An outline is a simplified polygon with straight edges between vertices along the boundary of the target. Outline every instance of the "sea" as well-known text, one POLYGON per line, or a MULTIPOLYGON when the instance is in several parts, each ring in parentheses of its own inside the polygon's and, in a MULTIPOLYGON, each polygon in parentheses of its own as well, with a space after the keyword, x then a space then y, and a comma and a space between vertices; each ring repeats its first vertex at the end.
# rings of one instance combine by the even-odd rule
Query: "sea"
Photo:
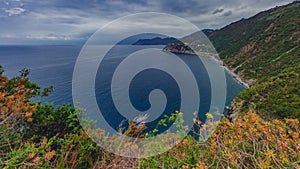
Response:
MULTIPOLYGON (((11 78, 20 74, 18 72, 24 68, 30 69, 30 73, 29 77, 31 81, 35 82, 43 88, 50 86, 54 86, 54 90, 48 97, 38 98, 34 100, 40 100, 44 103, 47 102, 51 103, 55 106, 63 104, 73 104, 72 93, 72 81, 75 64, 83 46, 59 45, 33 45, 31 46, 0 46, 0 63, 5 69, 4 74, 11 78)), ((167 104, 165 113, 168 115, 176 110, 180 109, 180 92, 175 80, 166 73, 153 69, 144 72, 132 80, 130 100, 136 109, 143 110, 147 110, 151 106, 148 100, 148 96, 151 91, 155 89, 160 89, 166 94, 167 104)), ((104 104, 103 111, 112 111, 104 117, 116 128, 124 120, 124 116, 120 115, 114 107, 111 97, 111 78, 116 68, 126 56, 123 55, 127 53, 126 48, 121 50, 114 51, 113 58, 107 58, 105 65, 98 69, 97 77, 95 80, 95 94, 98 105, 104 104)), ((209 111, 209 106, 211 99, 210 86, 207 82, 208 77, 202 76, 195 76, 198 83, 201 87, 199 93, 205 93, 201 95, 201 106, 199 112, 204 113, 209 111)), ((227 88, 226 101, 226 105, 229 105, 232 100, 245 88, 236 81, 230 74, 225 71, 226 77, 226 81, 220 81, 220 83, 226 83, 227 88)), ((202 64, 197 64, 194 56, 181 54, 180 58, 193 69, 200 71, 200 74, 205 74, 202 64)), ((155 126, 156 121, 152 121, 150 126, 155 126)), ((137 46, 133 48, 145 48, 137 46)), ((162 46, 155 48, 164 48, 162 46)), ((123 84, 114 84, 117 86, 123 84)), ((176 69, 180 70, 180 66, 176 69)), ((118 95, 117 91, 114 95, 118 95)), ((122 83, 122 81, 117 82, 122 83)))

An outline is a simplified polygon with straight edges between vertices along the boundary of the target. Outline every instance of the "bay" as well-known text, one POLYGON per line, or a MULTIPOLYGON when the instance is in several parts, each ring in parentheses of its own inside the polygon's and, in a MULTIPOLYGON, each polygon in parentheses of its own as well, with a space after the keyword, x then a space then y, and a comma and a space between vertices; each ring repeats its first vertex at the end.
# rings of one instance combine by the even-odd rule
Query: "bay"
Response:
MULTIPOLYGON (((27 67, 31 71, 30 76, 31 81, 38 83, 42 87, 54 86, 54 91, 48 97, 42 98, 38 98, 35 100, 41 100, 44 102, 49 102, 56 105, 72 103, 72 80, 73 72, 76 60, 81 50, 82 46, 0 46, 0 63, 5 69, 5 75, 12 77, 18 75, 20 70, 27 67)), ((143 77, 135 78, 135 86, 131 87, 136 95, 136 99, 132 99, 134 105, 139 109, 145 110, 149 107, 149 103, 144 95, 147 94, 146 89, 150 90, 152 85, 165 90, 165 92, 170 93, 168 97, 173 101, 167 107, 169 114, 180 107, 180 99, 177 99, 178 95, 176 93, 176 85, 170 85, 172 79, 167 74, 157 75, 162 72, 151 71, 153 72, 145 72, 143 77), (145 83, 145 79, 149 80, 152 83, 145 83)), ((219 82, 222 83, 227 83, 227 88, 226 105, 229 105, 232 100, 244 89, 231 75, 226 72, 226 82, 219 82)), ((105 72, 99 75, 109 76, 113 73, 115 68, 122 59, 125 52, 126 48, 125 48, 114 54, 115 58, 109 58, 105 61, 107 64, 105 72)), ((200 112, 205 114, 209 109, 210 99, 209 90, 203 82, 206 79, 198 79, 206 76, 197 76, 199 83, 203 84, 200 94, 204 93, 201 98, 202 105, 200 112)), ((102 85, 101 78, 96 77, 96 81, 97 87, 95 92, 98 102, 104 102, 109 95, 110 92, 109 85, 102 85)), ((195 63, 194 58, 189 55, 179 55, 183 60, 192 67, 201 71, 201 67, 195 67, 200 65, 195 63)), ((115 118, 116 114, 111 114, 106 116, 113 126, 117 127, 123 119, 119 118, 117 121, 115 118)), ((108 105, 105 109, 111 109, 112 105, 108 105)), ((135 48, 145 48, 136 46, 135 48)))

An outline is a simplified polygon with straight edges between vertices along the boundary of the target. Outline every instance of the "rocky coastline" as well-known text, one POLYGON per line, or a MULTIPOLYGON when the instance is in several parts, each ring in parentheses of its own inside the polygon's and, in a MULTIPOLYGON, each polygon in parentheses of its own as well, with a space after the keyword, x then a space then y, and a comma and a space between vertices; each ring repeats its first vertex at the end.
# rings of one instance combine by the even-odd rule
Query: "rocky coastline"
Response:
POLYGON ((164 52, 168 52, 178 54, 196 55, 199 56, 210 57, 214 59, 218 62, 219 62, 222 67, 236 80, 239 84, 243 86, 247 89, 251 87, 251 85, 246 82, 237 74, 234 71, 230 70, 230 68, 223 64, 223 62, 215 58, 218 56, 215 54, 204 52, 196 52, 192 50, 180 50, 172 48, 167 46, 163 50, 164 52))

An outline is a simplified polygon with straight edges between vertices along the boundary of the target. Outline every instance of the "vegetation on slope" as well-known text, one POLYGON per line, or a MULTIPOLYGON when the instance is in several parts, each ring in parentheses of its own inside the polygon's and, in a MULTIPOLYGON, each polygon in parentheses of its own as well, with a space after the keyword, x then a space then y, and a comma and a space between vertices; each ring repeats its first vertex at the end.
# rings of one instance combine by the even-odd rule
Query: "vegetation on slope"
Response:
MULTIPOLYGON (((158 156, 145 159, 133 159, 121 157, 108 152, 104 150, 87 136, 79 124, 76 115, 80 115, 80 112, 69 105, 63 105, 55 107, 49 104, 43 104, 30 101, 31 98, 48 94, 49 89, 41 90, 37 84, 30 82, 27 76, 29 72, 23 69, 20 76, 10 79, 4 76, 1 70, 0 75, 0 131, 1 135, 0 142, 0 168, 162 168, 212 168, 282 168, 286 167, 295 168, 300 168, 300 139, 299 134, 300 126, 298 120, 286 119, 282 121, 276 120, 268 123, 252 112, 247 113, 243 118, 237 118, 236 123, 231 123, 228 119, 224 118, 217 124, 210 122, 203 126, 198 121, 194 122, 202 127, 196 134, 203 135, 206 131, 216 127, 210 138, 205 142, 201 136, 198 141, 189 136, 179 143, 176 147, 169 151, 158 156)), ((126 132, 132 135, 139 135, 141 131, 145 127, 139 127, 132 124, 126 132)), ((171 117, 163 121, 169 121, 175 117, 171 117)), ((103 133, 99 132, 99 137, 104 137, 103 133)), ((208 114, 207 117, 212 120, 212 116, 208 114)), ((151 132, 145 135, 151 136, 151 132)))
MULTIPOLYGON (((300 63, 300 11, 300 2, 298 1, 288 5, 274 8, 260 13, 248 19, 242 19, 227 26, 219 30, 203 31, 210 40, 216 49, 220 57, 229 68, 233 70, 245 80, 253 84, 257 84, 257 82, 262 82, 266 80, 270 77, 278 74, 284 69, 288 67, 292 67, 300 63)), ((197 50, 197 46, 201 46, 202 34, 197 32, 181 39, 182 41, 197 50)), ((190 48, 180 42, 177 44, 171 44, 165 47, 170 50, 173 48, 178 50, 183 49, 182 53, 193 53, 190 48)))
POLYGON ((286 6, 275 8, 261 13, 249 19, 232 24, 224 28, 209 35, 224 61, 227 65, 249 83, 256 84, 254 87, 241 93, 233 103, 234 110, 230 114, 238 114, 242 115, 251 108, 255 109, 260 115, 266 119, 272 119, 277 118, 281 119, 285 117, 300 119, 300 84, 299 80, 300 52, 300 2, 295 2, 286 6), (227 38, 230 31, 235 33, 231 35, 227 38), (226 38, 218 39, 222 37, 226 38))
POLYGON ((255 16, 248 19, 244 19, 238 22, 232 24, 220 30, 218 30, 208 35, 209 38, 212 42, 226 65, 235 70, 235 72, 241 75, 241 77, 251 83, 251 79, 258 82, 262 82, 266 80, 270 77, 278 74, 286 68, 295 66, 300 63, 300 14, 300 2, 296 2, 285 6, 279 7, 260 13, 255 16))
MULTIPOLYGON (((251 88, 242 92, 234 101, 232 105, 234 107, 234 111, 238 112, 238 114, 234 113, 233 115, 243 115, 251 109, 256 109, 257 113, 266 119, 271 119, 295 118, 300 119, 300 71, 300 63, 297 67, 291 68, 286 69, 277 75, 270 78, 266 81, 254 86, 251 88)), ((235 117, 230 117, 233 119, 235 117)))
POLYGON ((161 167, 168 168, 198 168, 202 169, 209 168, 288 168, 298 168, 299 166, 300 155, 299 150, 300 141, 299 136, 299 121, 297 120, 287 119, 283 121, 275 120, 271 122, 266 122, 254 113, 249 112, 242 118, 238 118, 234 124, 224 117, 218 125, 216 130, 207 142, 198 142, 189 137, 184 140, 176 147, 172 150, 161 155, 147 159, 142 160, 141 165, 142 167, 157 168, 161 167))
MULTIPOLYGON (((219 30, 204 32, 214 45, 225 65, 241 77, 245 82, 255 86, 239 95, 232 105, 233 110, 229 112, 230 116, 235 116, 238 114, 243 114, 253 107, 262 116, 268 119, 289 117, 294 118, 300 118, 299 85, 300 46, 300 1, 295 2, 284 6, 274 8, 260 13, 248 19, 243 19, 237 22, 231 24, 219 30)), ((200 43, 196 32, 190 36, 183 38, 189 45, 196 46, 200 43)), ((168 49, 172 48, 179 49, 185 49, 182 43, 175 45, 173 44, 166 47, 168 49)))

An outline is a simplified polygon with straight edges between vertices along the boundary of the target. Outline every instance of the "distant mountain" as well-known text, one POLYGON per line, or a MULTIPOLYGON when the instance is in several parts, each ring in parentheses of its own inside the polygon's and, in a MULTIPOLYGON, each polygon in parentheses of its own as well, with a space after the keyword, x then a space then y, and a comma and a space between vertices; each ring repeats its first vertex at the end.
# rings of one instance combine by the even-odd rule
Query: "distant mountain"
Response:
POLYGON ((164 38, 164 36, 162 35, 160 35, 152 33, 142 33, 144 34, 140 34, 129 37, 125 39, 124 39, 117 44, 120 45, 131 45, 142 39, 152 39, 157 37, 164 38))
MULTIPOLYGON (((292 3, 281 7, 276 7, 258 14, 248 19, 242 19, 218 30, 203 31, 211 41, 226 66, 240 76, 246 82, 254 86, 242 93, 237 97, 232 105, 233 109, 231 114, 246 112, 253 109, 260 113, 260 115, 266 118, 296 118, 300 119, 300 34, 300 2, 296 1, 292 3)), ((184 43, 169 44, 165 48, 168 52, 187 53, 191 54, 198 51, 192 51, 186 44, 197 50, 197 46, 201 46, 201 33, 197 32, 181 39, 184 43)))
POLYGON ((175 38, 169 37, 166 38, 157 37, 150 39, 141 39, 132 44, 133 45, 166 45, 172 43, 176 43, 179 41, 175 38))

